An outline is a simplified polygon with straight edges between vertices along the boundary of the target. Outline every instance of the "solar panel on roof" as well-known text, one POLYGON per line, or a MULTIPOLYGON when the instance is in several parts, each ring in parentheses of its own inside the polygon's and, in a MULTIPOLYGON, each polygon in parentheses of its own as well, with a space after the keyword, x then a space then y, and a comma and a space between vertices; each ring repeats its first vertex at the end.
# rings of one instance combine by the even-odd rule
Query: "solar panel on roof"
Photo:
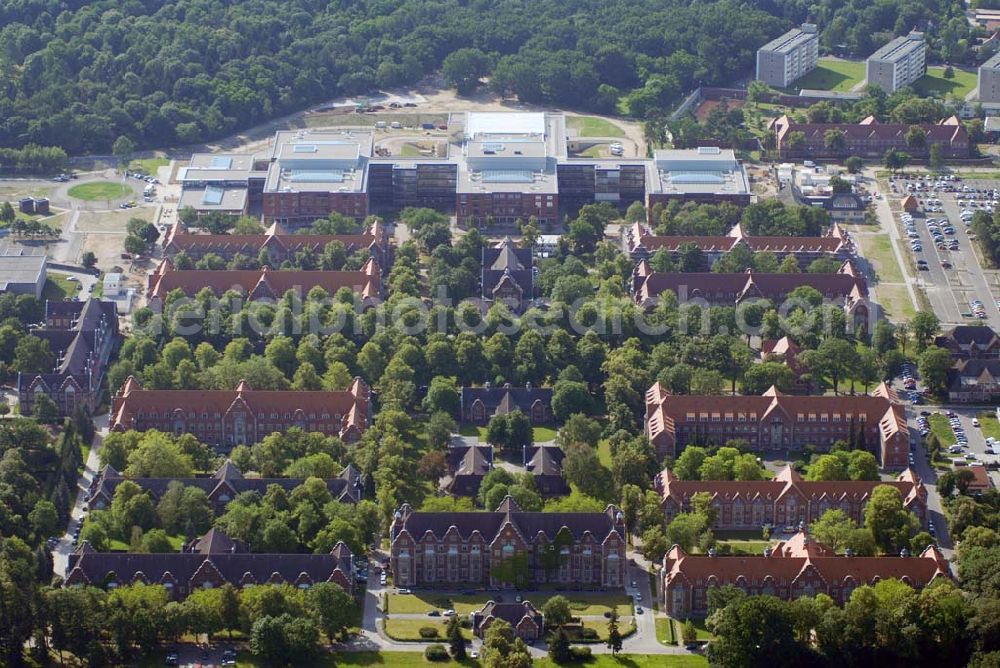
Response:
POLYGON ((211 168, 216 169, 229 169, 232 164, 232 158, 227 156, 213 156, 211 160, 211 168))
POLYGON ((220 205, 224 195, 224 189, 217 187, 207 187, 204 192, 202 200, 202 203, 206 205, 220 205))
POLYGON ((533 172, 529 170, 484 170, 482 173, 482 181, 485 183, 521 183, 533 181, 533 172))

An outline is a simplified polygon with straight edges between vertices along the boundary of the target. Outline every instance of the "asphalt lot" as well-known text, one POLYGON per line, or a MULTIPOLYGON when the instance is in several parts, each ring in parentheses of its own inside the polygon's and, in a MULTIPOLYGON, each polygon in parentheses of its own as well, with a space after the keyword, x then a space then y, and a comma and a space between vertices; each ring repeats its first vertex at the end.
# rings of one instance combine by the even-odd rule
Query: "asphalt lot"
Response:
MULTIPOLYGON (((962 193, 937 191, 934 196, 942 202, 943 211, 927 212, 924 208, 929 192, 915 193, 921 203, 921 208, 914 215, 915 227, 923 248, 919 253, 911 250, 904 225, 897 213, 894 218, 906 242, 904 251, 916 260, 927 260, 927 271, 917 271, 917 278, 924 289, 935 313, 944 324, 952 324, 980 322, 1000 329, 1000 313, 989 280, 995 272, 984 270, 973 250, 968 229, 960 217, 962 209, 956 202, 962 193), (940 220, 945 217, 955 230, 954 235, 945 235, 946 240, 956 239, 959 245, 958 250, 939 250, 927 228, 928 219, 940 220), (970 302, 975 298, 983 303, 986 316, 984 320, 966 317, 961 314, 971 312, 970 302)), ((999 181, 969 180, 952 182, 953 187, 960 189, 964 186, 977 189, 1000 188, 999 181)), ((896 184, 900 191, 892 196, 902 197, 906 182, 896 180, 896 184)))

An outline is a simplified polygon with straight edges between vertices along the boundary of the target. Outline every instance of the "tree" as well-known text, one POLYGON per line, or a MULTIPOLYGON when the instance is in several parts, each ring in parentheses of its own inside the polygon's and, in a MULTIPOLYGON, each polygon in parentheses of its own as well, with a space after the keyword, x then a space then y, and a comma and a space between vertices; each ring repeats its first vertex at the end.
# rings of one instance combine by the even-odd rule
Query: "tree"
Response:
POLYGON ((864 511, 865 526, 870 530, 877 546, 885 553, 897 553, 901 547, 908 546, 910 538, 919 530, 919 521, 903 504, 903 499, 898 489, 885 485, 874 487, 869 501, 864 511))
POLYGON ((96 254, 91 251, 87 251, 82 254, 81 258, 81 262, 82 266, 89 269, 95 267, 97 263, 97 258, 96 254))
POLYGON ((697 641, 697 630, 693 622, 689 619, 683 623, 681 632, 682 642, 686 645, 691 645, 697 641))
POLYGON ((126 253, 136 256, 140 256, 146 252, 148 244, 143 238, 133 235, 128 235, 123 242, 123 247, 126 253))
POLYGON ((850 156, 845 161, 845 165, 849 173, 854 174, 860 173, 863 168, 863 161, 860 157, 854 156, 850 156))
POLYGON ((9 201, 4 201, 0 206, 0 222, 8 224, 13 223, 16 218, 16 213, 13 207, 9 201))
POLYGON ((42 424, 53 424, 58 420, 59 414, 58 407, 52 399, 46 394, 39 393, 36 396, 32 412, 33 416, 42 424))
POLYGON ((455 377, 438 376, 432 379, 426 396, 424 400, 424 409, 429 413, 442 412, 452 416, 458 416, 460 408, 460 398, 455 377))
POLYGON ((853 534, 858 528, 856 522, 840 509, 829 509, 820 518, 812 523, 809 529, 812 536, 820 543, 827 546, 836 551, 840 551, 849 545, 853 534))
POLYGON ((885 153, 883 157, 883 161, 886 167, 892 171, 897 171, 903 168, 909 162, 910 156, 903 152, 898 151, 894 148, 890 148, 885 153))
POLYGON ((490 64, 490 57, 477 48, 462 48, 448 54, 444 59, 441 66, 442 73, 447 84, 456 88, 459 94, 465 95, 475 90, 478 85, 480 78, 489 72, 490 64))
POLYGON ((846 147, 846 139, 844 134, 841 130, 835 129, 828 129, 824 134, 824 145, 830 151, 839 153, 841 151, 846 147))
POLYGON ((698 513, 678 513, 668 526, 666 532, 667 539, 670 544, 677 544, 688 553, 698 544, 702 536, 709 528, 705 517, 698 513))
POLYGON ((619 618, 618 607, 614 606, 611 611, 607 626, 608 632, 607 646, 612 652, 613 656, 617 656, 617 653, 621 650, 623 643, 623 638, 620 632, 618 622, 619 618))
POLYGON ((559 665, 571 662, 573 660, 573 656, 568 635, 564 628, 560 626, 553 635, 549 645, 548 654, 553 663, 559 665))
POLYGON ((925 384, 934 392, 941 393, 945 391, 947 382, 947 376, 953 365, 953 361, 948 350, 943 348, 931 347, 923 351, 918 358, 918 369, 925 384))
POLYGON ((167 435, 161 432, 151 431, 144 434, 135 449, 128 454, 125 472, 129 477, 184 478, 193 476, 194 468, 190 455, 184 453, 180 446, 167 435))
POLYGON ((446 629, 446 634, 449 645, 449 651, 453 659, 460 662, 465 660, 466 656, 466 644, 462 634, 461 626, 458 615, 453 615, 448 621, 446 629))
POLYGON ((716 637, 708 649, 709 660, 712 665, 730 666, 801 665, 804 651, 795 638, 793 621, 787 604, 772 596, 752 596, 735 600, 709 618, 709 627, 716 637))
POLYGON ((501 619, 497 619, 491 623, 485 634, 480 662, 487 668, 529 668, 532 664, 532 659, 527 647, 520 638, 516 638, 513 630, 509 623, 501 619))
POLYGON ((944 165, 944 160, 940 143, 936 142, 930 145, 928 163, 931 170, 936 172, 940 172, 944 165))
POLYGON ((546 601, 541 610, 545 618, 546 624, 554 626, 562 626, 569 623, 572 619, 572 613, 568 599, 561 595, 556 595, 546 601))
POLYGON ((353 623, 356 605, 352 597, 338 584, 330 582, 322 582, 314 585, 305 591, 305 605, 320 630, 331 644, 353 623))
POLYGON ((927 139, 927 134, 920 126, 914 125, 909 128, 905 135, 905 139, 906 145, 910 148, 919 150, 926 147, 927 139))
POLYGON ((565 449, 565 457, 563 461, 563 474, 568 483, 575 486, 585 495, 601 499, 608 499, 610 495, 611 480, 607 470, 601 465, 595 449, 585 444, 576 443, 569 446, 565 449))
POLYGON ((112 146, 112 153, 120 163, 122 169, 126 169, 136 148, 134 142, 127 136, 121 134, 114 142, 112 146))
POLYGON ((584 414, 578 413, 569 416, 559 431, 557 439, 558 443, 564 447, 574 443, 583 443, 596 448, 600 438, 602 430, 600 423, 584 414))
POLYGON ((917 312, 910 322, 909 329, 912 333, 918 352, 923 351, 927 346, 933 337, 939 330, 940 323, 936 315, 932 312, 923 310, 917 312))
POLYGON ((14 349, 14 369, 21 373, 47 373, 52 370, 55 358, 50 348, 49 342, 33 335, 27 335, 20 339, 14 349))
POLYGON ((830 180, 830 185, 833 193, 838 194, 842 194, 851 193, 853 189, 852 185, 846 180, 835 174, 830 180))
POLYGON ((270 663, 281 665, 307 665, 316 652, 318 640, 318 630, 310 618, 298 618, 286 613, 276 617, 265 615, 253 622, 251 629, 250 647, 252 652, 270 663))

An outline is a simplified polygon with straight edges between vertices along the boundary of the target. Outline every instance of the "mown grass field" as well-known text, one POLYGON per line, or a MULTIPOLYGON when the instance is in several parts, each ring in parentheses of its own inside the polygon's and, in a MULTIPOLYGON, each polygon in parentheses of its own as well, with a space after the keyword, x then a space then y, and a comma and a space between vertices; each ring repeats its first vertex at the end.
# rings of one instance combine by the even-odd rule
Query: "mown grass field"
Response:
POLYGON ((67 193, 71 197, 87 201, 99 201, 120 199, 128 196, 132 194, 132 189, 123 184, 110 181, 94 181, 92 182, 84 183, 71 187, 67 193))
POLYGON ((926 75, 913 84, 914 90, 921 96, 944 98, 949 95, 962 99, 977 86, 977 73, 953 68, 954 77, 950 79, 944 77, 945 67, 928 67, 926 75))
POLYGON ((591 116, 567 116, 566 120, 567 128, 577 130, 578 137, 624 137, 625 133, 623 129, 612 122, 602 118, 591 116))
POLYGON ((817 67, 794 83, 795 88, 848 92, 857 84, 865 78, 865 62, 846 61, 835 59, 819 59, 817 67))
MULTIPOLYGON (((388 614, 417 614, 426 613, 431 610, 452 608, 459 614, 467 614, 482 607, 492 596, 487 592, 478 593, 473 595, 449 594, 438 592, 420 592, 413 594, 388 594, 388 614)), ((619 612, 624 616, 631 604, 631 598, 623 594, 599 593, 576 593, 551 591, 525 593, 524 598, 540 609, 548 599, 556 595, 562 595, 569 599, 573 615, 602 615, 616 605, 620 608, 619 612)), ((429 616, 429 620, 436 619, 429 616)))

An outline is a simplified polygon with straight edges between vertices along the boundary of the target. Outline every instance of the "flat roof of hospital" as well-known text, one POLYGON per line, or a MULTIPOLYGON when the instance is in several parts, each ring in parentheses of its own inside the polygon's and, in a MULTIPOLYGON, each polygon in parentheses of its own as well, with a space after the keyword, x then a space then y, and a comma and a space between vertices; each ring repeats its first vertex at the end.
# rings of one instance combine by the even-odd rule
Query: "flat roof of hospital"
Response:
POLYGON ((470 137, 482 134, 490 135, 495 134, 531 134, 544 135, 546 131, 546 114, 542 112, 466 112, 466 119, 465 134, 470 137))
POLYGON ((231 212, 241 212, 246 210, 248 195, 248 190, 244 188, 224 188, 211 186, 206 188, 185 188, 182 193, 179 204, 179 209, 189 206, 199 210, 231 212))

